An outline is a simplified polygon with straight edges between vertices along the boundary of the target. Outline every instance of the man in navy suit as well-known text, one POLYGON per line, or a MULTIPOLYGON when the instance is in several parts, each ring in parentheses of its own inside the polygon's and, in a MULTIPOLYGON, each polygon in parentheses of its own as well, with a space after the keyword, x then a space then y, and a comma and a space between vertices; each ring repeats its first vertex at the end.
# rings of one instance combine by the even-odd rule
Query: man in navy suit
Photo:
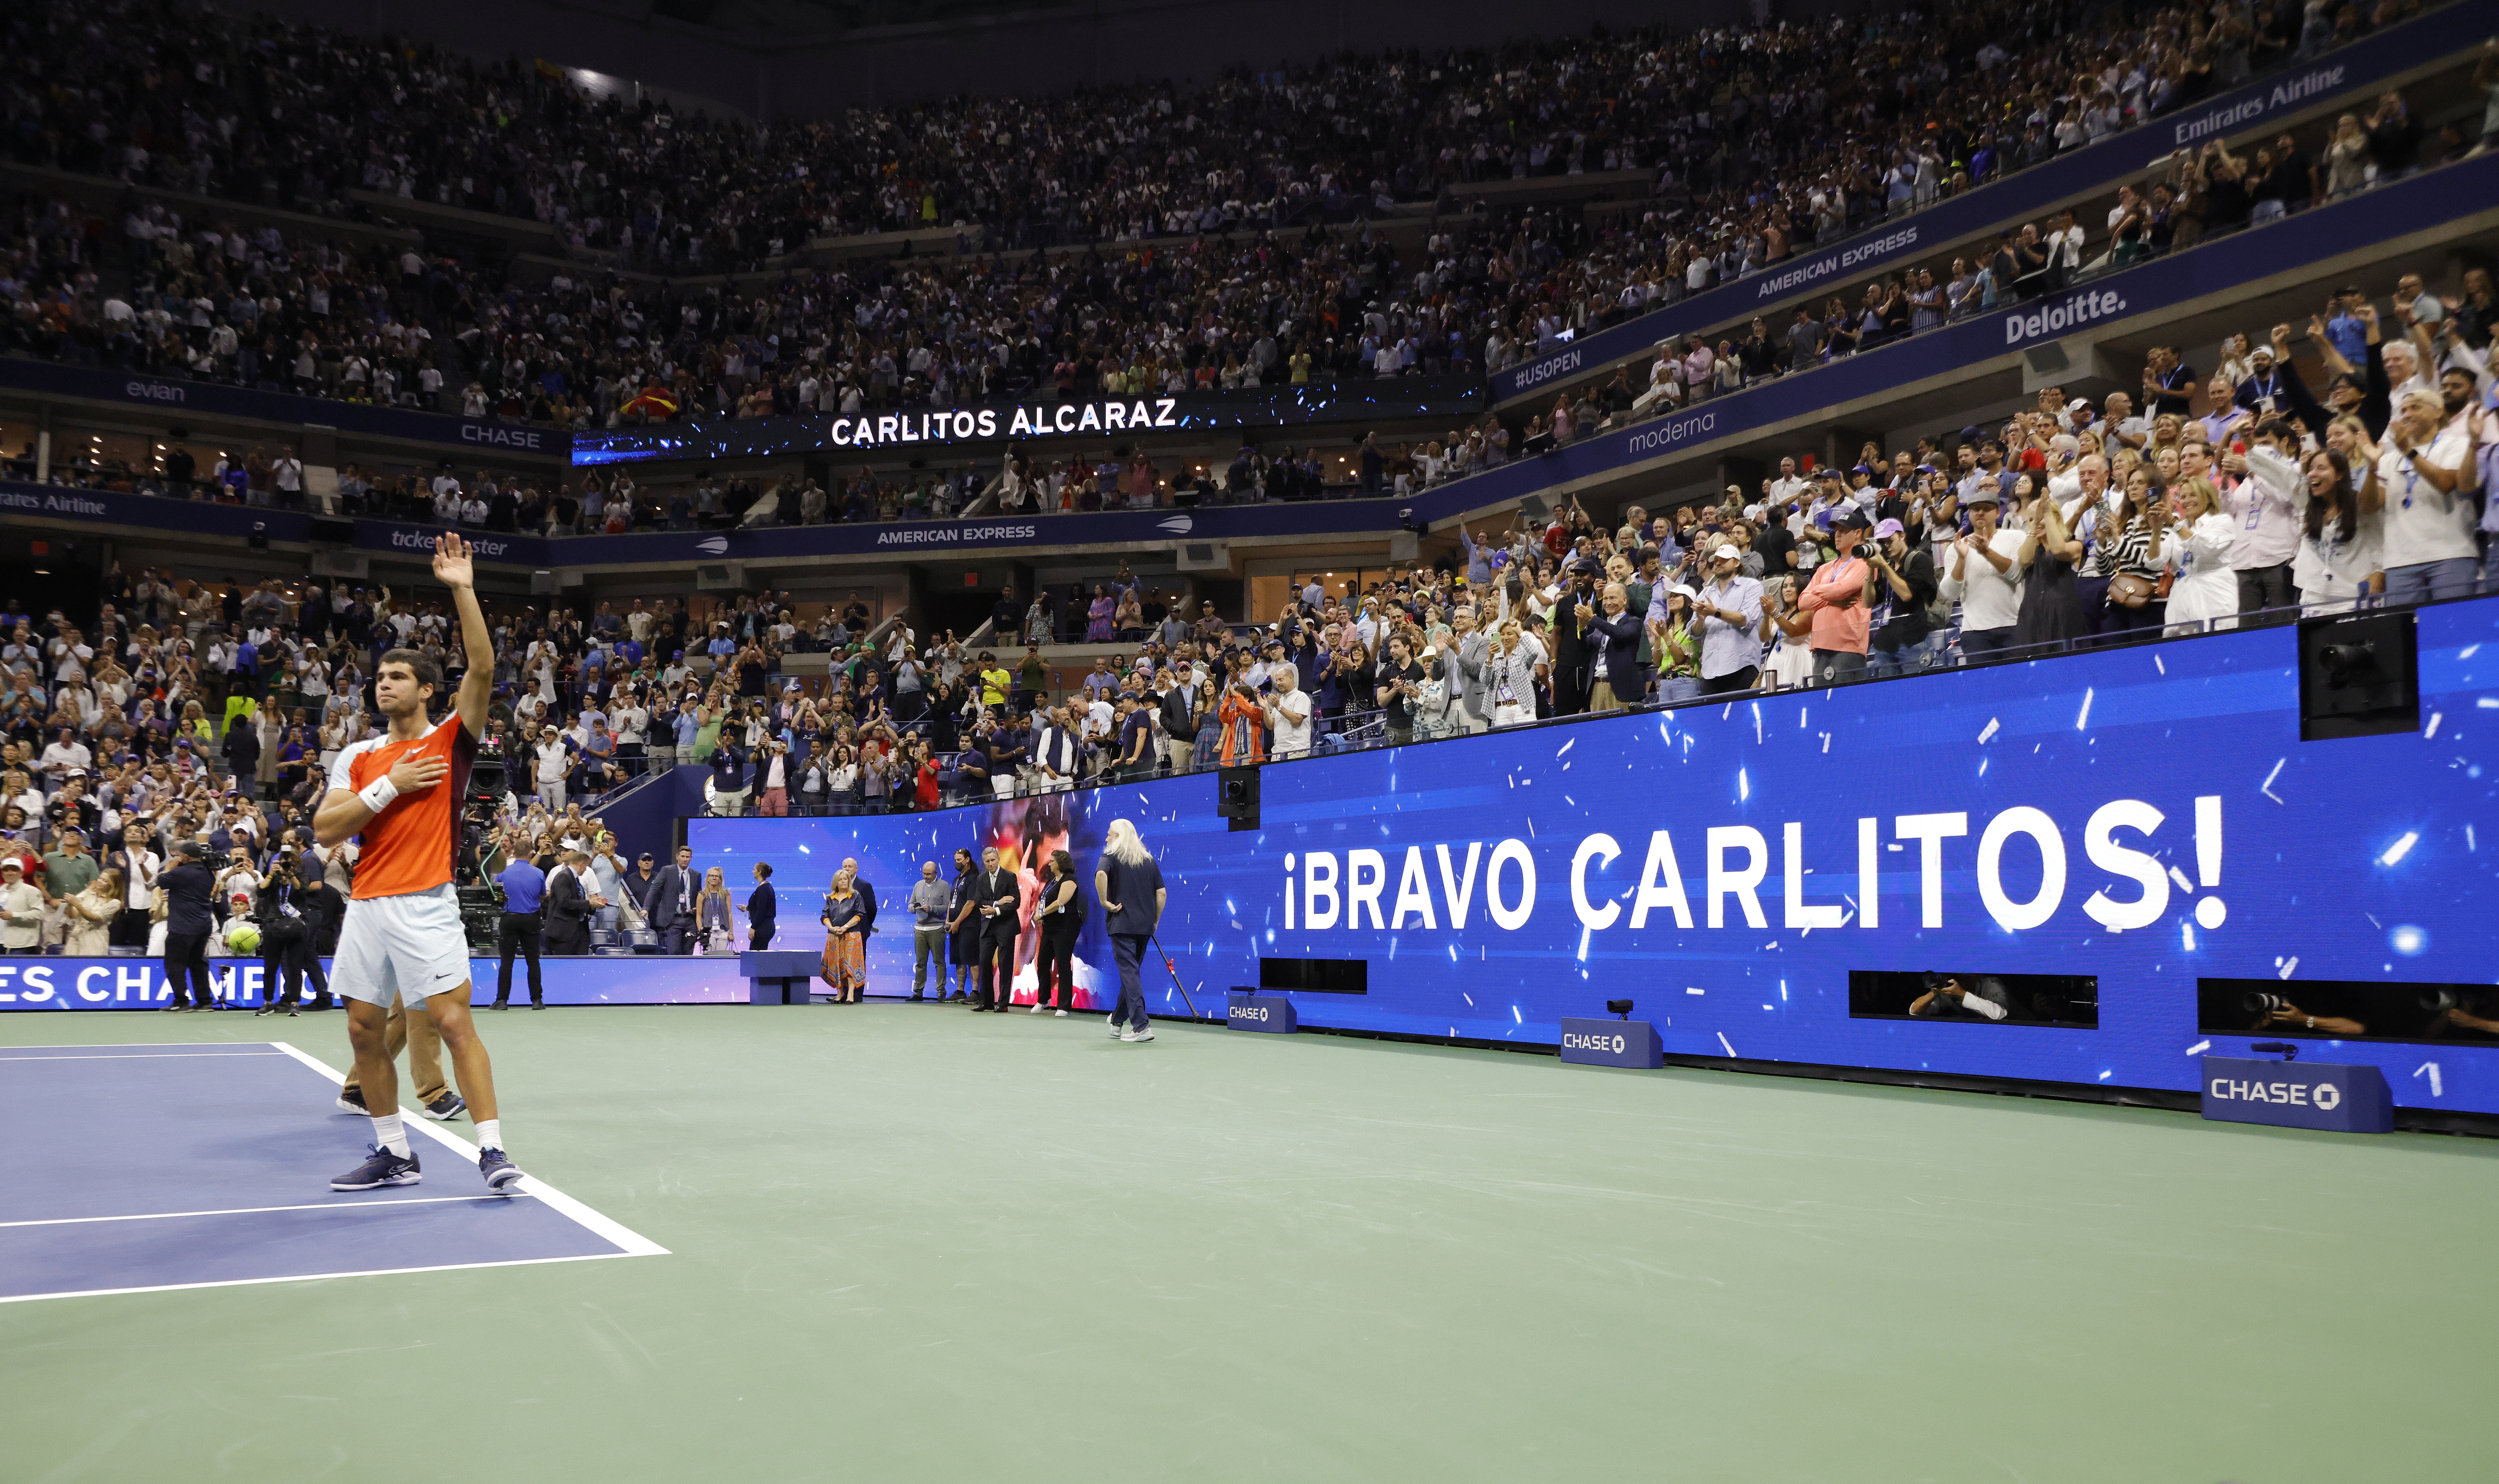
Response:
POLYGON ((643 890, 639 901, 665 954, 679 955, 688 952, 690 935, 696 919, 695 900, 700 891, 700 879, 692 866, 693 853, 690 847, 679 847, 673 863, 661 867, 646 883, 634 882, 643 890))

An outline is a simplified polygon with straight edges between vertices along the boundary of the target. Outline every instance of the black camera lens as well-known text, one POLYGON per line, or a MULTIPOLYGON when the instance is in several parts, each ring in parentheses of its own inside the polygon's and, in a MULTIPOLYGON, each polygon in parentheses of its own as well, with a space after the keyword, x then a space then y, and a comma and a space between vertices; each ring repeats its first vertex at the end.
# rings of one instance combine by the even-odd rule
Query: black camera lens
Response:
POLYGON ((2284 997, 2266 992, 2249 992, 2244 999, 2245 1008, 2248 1012, 2268 1014, 2281 1009, 2288 1003, 2284 997))

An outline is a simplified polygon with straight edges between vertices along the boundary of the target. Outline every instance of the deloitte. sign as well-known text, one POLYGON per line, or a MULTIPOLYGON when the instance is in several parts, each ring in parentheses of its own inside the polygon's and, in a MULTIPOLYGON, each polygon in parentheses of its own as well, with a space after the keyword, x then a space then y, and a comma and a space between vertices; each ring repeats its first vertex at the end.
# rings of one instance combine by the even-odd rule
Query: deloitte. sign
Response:
POLYGON ((2005 344, 2011 346, 2053 336, 2061 336, 2091 322, 2115 317, 2126 308, 2125 297, 2108 291, 2091 290, 2062 298, 2038 309, 2004 317, 2005 344))

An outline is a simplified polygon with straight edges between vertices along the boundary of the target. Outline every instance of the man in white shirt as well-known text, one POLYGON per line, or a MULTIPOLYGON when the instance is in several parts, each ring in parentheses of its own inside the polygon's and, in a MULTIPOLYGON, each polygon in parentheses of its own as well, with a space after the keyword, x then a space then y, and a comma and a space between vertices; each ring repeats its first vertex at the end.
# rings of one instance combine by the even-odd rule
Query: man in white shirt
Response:
POLYGON ((1769 492, 1772 505, 1783 505, 1802 498, 1812 489, 1812 482, 1799 474, 1797 462, 1793 457, 1781 458, 1779 476, 1770 482, 1769 492))
POLYGON ((537 790, 551 811, 562 811, 565 803, 565 780, 570 764, 571 752, 563 733, 557 727, 549 726, 538 731, 535 752, 537 790))
POLYGON ((1044 724, 1034 732, 1029 753, 1027 791, 1063 791, 1073 789, 1079 775, 1079 743, 1068 706, 1051 707, 1044 715, 1044 724))
POLYGON ((1971 518, 1972 534, 1955 540, 1939 589, 1942 597, 1963 603, 1960 640, 1964 662, 1987 660, 2009 648, 2019 611, 2023 570, 2017 560, 2024 537, 2020 531, 1999 527, 2001 498, 1981 488, 1964 497, 1962 503, 1971 518))
POLYGON ((1272 665, 1268 677, 1273 690, 1261 699, 1274 735, 1273 758, 1279 759, 1308 756, 1312 739, 1312 706, 1309 696, 1298 688, 1298 667, 1288 662, 1272 665))
POLYGON ((45 748, 39 760, 39 768, 45 779, 49 790, 56 791, 69 777, 87 768, 92 761, 92 754, 86 746, 79 741, 75 732, 66 726, 58 730, 54 740, 45 748))
POLYGON ((2298 459, 2299 436, 2281 417, 2267 416, 2257 426, 2246 455, 2226 451, 2217 461, 2225 472, 2240 477, 2223 496, 2223 509, 2237 521, 2230 561, 2238 585, 2238 611, 2243 615, 2265 609, 2293 609, 2301 599, 2291 574, 2302 537, 2306 492, 2298 459))
POLYGON ((2463 425, 2441 431, 2447 412, 2437 392, 2417 388, 2399 393, 2374 472, 2384 502, 2385 601, 2392 606, 2464 596, 2471 591, 2479 559, 2474 493, 2481 487, 2473 428, 2463 425))

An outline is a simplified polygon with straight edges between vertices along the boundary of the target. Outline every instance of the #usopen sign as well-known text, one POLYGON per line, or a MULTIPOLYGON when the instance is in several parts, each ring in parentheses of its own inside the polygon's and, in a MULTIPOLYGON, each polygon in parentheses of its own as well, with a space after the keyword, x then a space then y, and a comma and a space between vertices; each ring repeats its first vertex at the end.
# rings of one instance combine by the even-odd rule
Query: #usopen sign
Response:
MULTIPOLYGON (((1529 928, 1541 906, 1540 881, 1567 881, 1572 925, 1592 934, 1671 925, 1677 929, 1876 929, 1885 925, 1885 856, 1903 848, 1916 858, 1916 894, 1892 910, 1914 913, 1920 929, 1945 927, 1946 844, 1972 836, 1972 815, 1952 811, 1856 819, 1854 877, 1825 871, 1812 887, 1803 821, 1783 823, 1775 849, 1762 829, 1746 824, 1710 825, 1682 835, 1662 827, 1626 841, 1605 831, 1540 845, 1521 838, 1407 845, 1400 855, 1371 848, 1286 854, 1280 882, 1283 926, 1290 932, 1464 932, 1475 922, 1510 934, 1529 928)), ((2081 854, 2099 879, 2076 881, 2066 825, 2036 806, 2008 807, 1977 823, 1974 855, 1951 868, 1973 872, 1980 905, 1996 926, 2014 932, 2042 927, 2069 908, 2105 930, 2147 928, 2167 915, 2172 891, 2170 868, 2145 849, 2169 823, 2160 809, 2138 798, 2104 802, 2080 823, 2081 854)), ((2222 865, 2222 797, 2203 794, 2193 803, 2192 844, 2202 887, 2218 884, 2222 865)), ((2209 931, 2227 919, 2223 899, 2207 892, 2194 901, 2193 919, 2209 931)))
POLYGON ((836 417, 829 426, 828 438, 838 446, 860 448, 925 442, 1064 436, 1183 428, 1177 399, 1163 399, 1051 403, 1013 407, 1003 420, 997 408, 836 417))

